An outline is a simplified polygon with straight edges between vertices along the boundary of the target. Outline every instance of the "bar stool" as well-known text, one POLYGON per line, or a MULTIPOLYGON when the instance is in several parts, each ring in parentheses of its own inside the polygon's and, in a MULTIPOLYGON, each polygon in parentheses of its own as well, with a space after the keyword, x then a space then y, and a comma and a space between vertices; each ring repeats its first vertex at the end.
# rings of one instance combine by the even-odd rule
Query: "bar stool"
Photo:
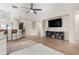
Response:
POLYGON ((5 35, 8 42, 8 30, 3 30, 4 32, 4 37, 5 35))
POLYGON ((17 38, 17 29, 12 29, 11 34, 11 41, 13 38, 13 34, 16 34, 16 40, 17 38))
POLYGON ((22 32, 22 37, 25 37, 25 29, 23 29, 22 32))

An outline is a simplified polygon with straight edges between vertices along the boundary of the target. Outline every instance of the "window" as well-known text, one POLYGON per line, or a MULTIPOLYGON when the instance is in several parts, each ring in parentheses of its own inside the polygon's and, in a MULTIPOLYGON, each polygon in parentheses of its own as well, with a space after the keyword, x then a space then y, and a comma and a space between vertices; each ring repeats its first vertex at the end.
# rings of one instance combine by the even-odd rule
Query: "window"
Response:
POLYGON ((1 24, 1 29, 6 29, 6 24, 1 24))
POLYGON ((1 24, 1 29, 8 29, 6 28, 11 29, 12 29, 12 24, 1 24), (8 25, 8 26, 7 27, 7 25, 8 25))

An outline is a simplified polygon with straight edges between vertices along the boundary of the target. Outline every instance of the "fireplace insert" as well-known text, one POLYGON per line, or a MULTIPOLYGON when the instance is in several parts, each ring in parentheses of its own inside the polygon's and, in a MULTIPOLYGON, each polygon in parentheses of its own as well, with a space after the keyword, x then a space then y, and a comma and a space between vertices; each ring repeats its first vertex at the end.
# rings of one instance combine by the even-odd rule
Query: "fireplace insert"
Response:
POLYGON ((64 40, 64 32, 59 31, 61 32, 55 31, 46 31, 46 37, 51 37, 52 38, 64 40))

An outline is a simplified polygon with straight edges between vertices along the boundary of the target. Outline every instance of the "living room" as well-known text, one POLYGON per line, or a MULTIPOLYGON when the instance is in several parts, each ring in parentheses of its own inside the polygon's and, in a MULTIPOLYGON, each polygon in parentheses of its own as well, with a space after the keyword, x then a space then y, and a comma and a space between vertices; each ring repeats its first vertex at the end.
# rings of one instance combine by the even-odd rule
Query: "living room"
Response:
MULTIPOLYGON (((70 55, 73 54, 79 54, 79 52, 75 52, 78 51, 79 51, 79 48, 77 44, 79 44, 78 29, 79 9, 79 3, 0 3, 0 35, 1 35, 0 39, 4 39, 4 41, 8 42, 5 44, 5 49, 3 49, 7 52, 3 53, 2 51, 2 54, 9 54, 7 55, 12 54, 16 55, 19 54, 23 54, 23 53, 27 55, 29 54, 35 54, 33 50, 32 53, 29 52, 25 53, 24 52, 28 49, 24 50, 20 51, 22 52, 15 52, 18 51, 24 48, 28 48, 32 46, 33 45, 34 45, 38 44, 37 49, 40 44, 41 44, 49 48, 51 48, 57 50, 54 54, 56 55, 57 54, 63 54, 61 55, 66 54, 70 55), (71 52, 69 52, 65 50, 69 50, 71 52), (50 23, 55 23, 51 25, 50 23), (63 49, 63 48, 67 48, 68 49, 63 49), (7 43, 8 46, 6 46, 7 43), (78 48, 73 48, 76 47, 78 48), (54 44, 55 43, 57 44, 54 44), (7 47, 9 48, 6 48, 7 47)), ((50 51, 48 50, 52 50, 51 49, 47 50, 43 53, 40 52, 44 49, 40 48, 41 49, 39 53, 35 53, 38 55, 39 54, 44 54, 48 53, 49 55, 54 53, 50 53, 50 51), (47 51, 49 52, 46 52, 47 51)), ((38 49, 37 51, 39 51, 38 49)))

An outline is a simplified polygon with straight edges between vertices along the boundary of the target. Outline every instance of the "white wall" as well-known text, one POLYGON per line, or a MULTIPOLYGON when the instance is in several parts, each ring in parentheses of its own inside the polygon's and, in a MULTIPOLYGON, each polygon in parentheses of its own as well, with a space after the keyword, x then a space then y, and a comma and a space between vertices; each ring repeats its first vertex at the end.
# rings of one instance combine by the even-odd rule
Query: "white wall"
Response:
POLYGON ((44 33, 42 34, 46 35, 46 31, 59 31, 57 32, 61 31, 65 32, 65 40, 69 40, 69 28, 68 30, 69 26, 69 15, 64 15, 56 17, 46 20, 44 20, 43 28, 44 27, 43 29, 44 33), (48 27, 48 20, 51 20, 56 18, 62 18, 62 27, 50 27, 52 28, 48 27))
POLYGON ((74 15, 75 17, 75 40, 79 40, 79 12, 74 15))
POLYGON ((26 23, 26 35, 38 36, 38 35, 42 36, 42 28, 43 30, 42 25, 42 21, 40 20, 27 20, 26 23))
POLYGON ((69 30, 68 28, 69 32, 69 40, 71 43, 71 41, 75 40, 75 34, 74 36, 75 32, 75 22, 74 13, 76 12, 72 11, 74 12, 70 12, 69 15, 69 30))

